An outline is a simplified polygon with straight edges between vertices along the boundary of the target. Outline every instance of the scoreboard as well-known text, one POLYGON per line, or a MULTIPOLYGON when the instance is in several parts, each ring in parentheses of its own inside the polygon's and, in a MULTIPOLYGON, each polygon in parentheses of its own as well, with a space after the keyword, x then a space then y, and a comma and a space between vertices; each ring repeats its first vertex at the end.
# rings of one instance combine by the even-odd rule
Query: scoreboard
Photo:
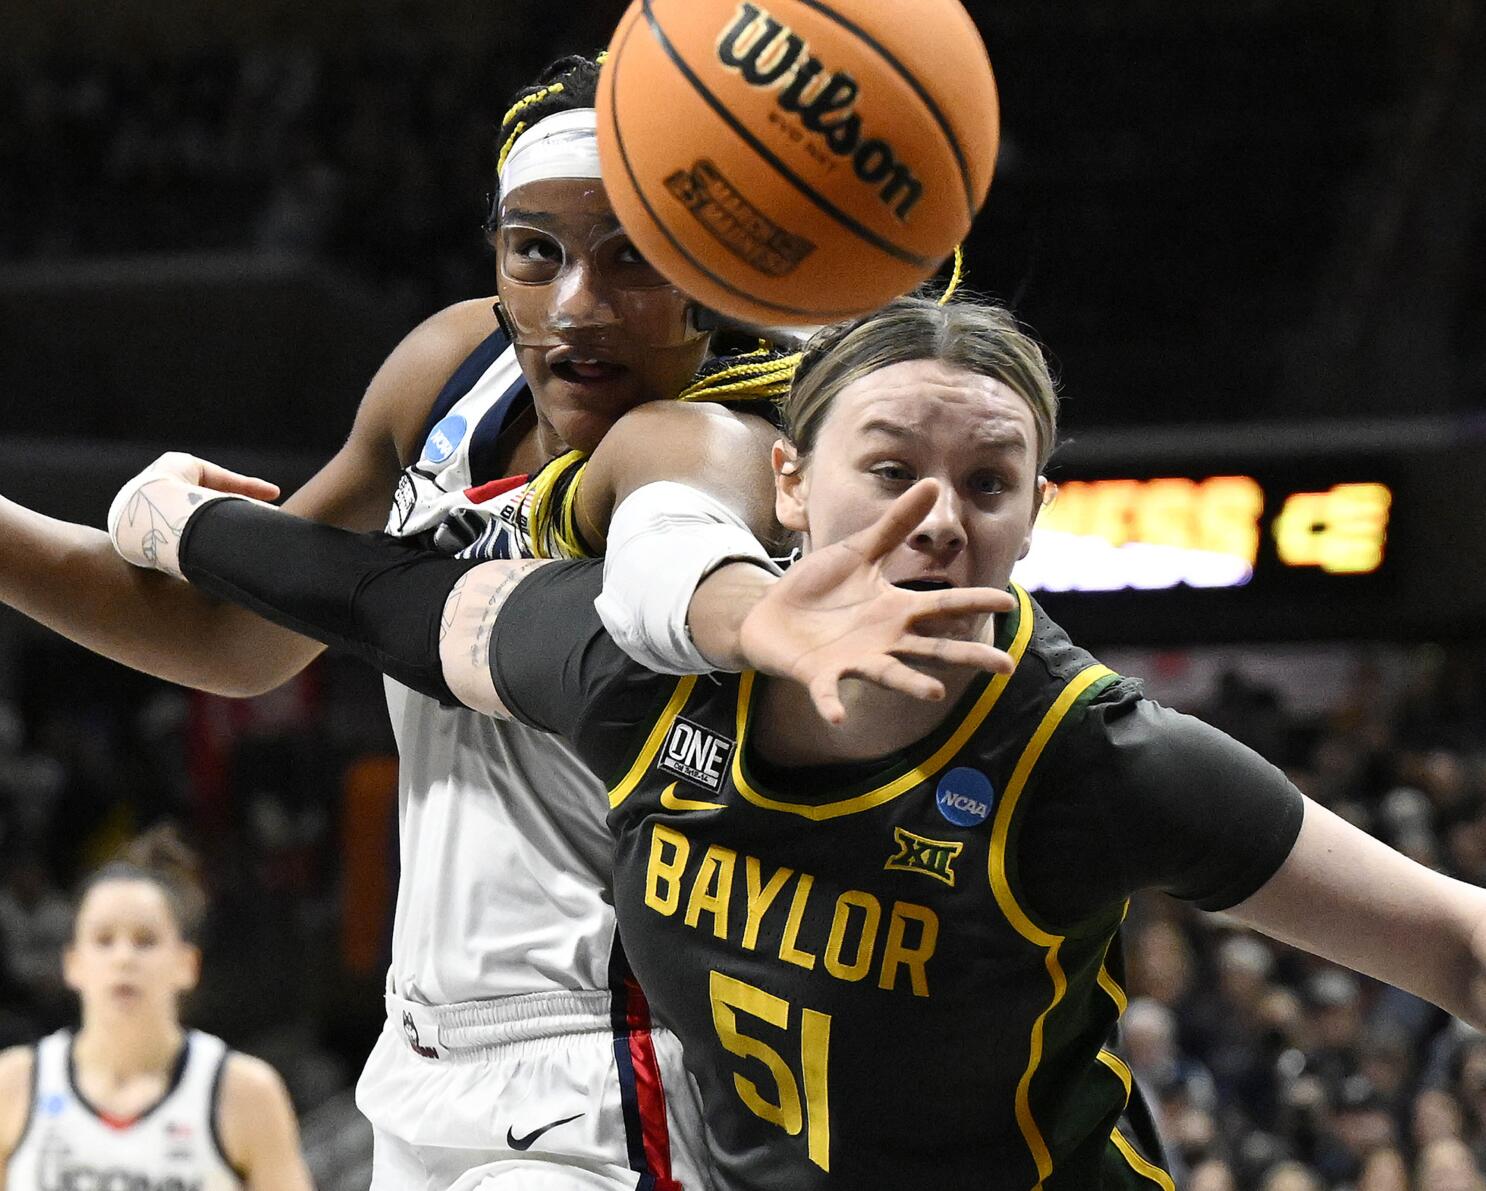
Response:
POLYGON ((1158 454, 1089 441, 1048 468, 1057 493, 1041 514, 1029 554, 1013 573, 1077 639, 1111 645, 1354 638, 1423 639, 1486 635, 1486 511, 1479 493, 1486 476, 1486 442, 1463 434, 1390 442, 1386 433, 1369 445, 1330 444, 1327 435, 1298 428, 1278 442, 1225 449, 1211 437, 1158 454))

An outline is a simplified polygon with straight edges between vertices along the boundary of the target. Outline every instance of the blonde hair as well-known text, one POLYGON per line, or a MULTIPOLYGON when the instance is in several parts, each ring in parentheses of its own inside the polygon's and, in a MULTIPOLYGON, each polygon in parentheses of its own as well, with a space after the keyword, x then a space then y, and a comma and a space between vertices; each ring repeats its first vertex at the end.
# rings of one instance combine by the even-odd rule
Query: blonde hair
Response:
POLYGON ((791 390, 783 405, 785 431, 802 456, 810 454, 836 397, 856 380, 894 364, 919 360, 934 360, 992 378, 1014 390, 1030 406, 1038 431, 1037 465, 1040 473, 1056 446, 1059 397, 1043 350, 1019 325, 1008 309, 966 296, 948 302, 920 296, 906 296, 856 320, 823 329, 809 341, 796 370, 791 390))

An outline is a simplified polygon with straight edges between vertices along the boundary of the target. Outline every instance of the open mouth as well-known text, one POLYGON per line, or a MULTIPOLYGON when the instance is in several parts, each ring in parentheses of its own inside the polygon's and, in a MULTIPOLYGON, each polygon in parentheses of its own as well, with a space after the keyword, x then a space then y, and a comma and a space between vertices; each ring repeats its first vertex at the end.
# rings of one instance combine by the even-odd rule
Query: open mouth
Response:
POLYGON ((920 592, 938 591, 950 589, 953 585, 943 580, 920 579, 898 581, 892 585, 905 590, 920 592))
POLYGON ((629 371, 625 366, 612 362, 571 357, 550 364, 553 375, 569 383, 578 385, 610 382, 621 378, 629 371))

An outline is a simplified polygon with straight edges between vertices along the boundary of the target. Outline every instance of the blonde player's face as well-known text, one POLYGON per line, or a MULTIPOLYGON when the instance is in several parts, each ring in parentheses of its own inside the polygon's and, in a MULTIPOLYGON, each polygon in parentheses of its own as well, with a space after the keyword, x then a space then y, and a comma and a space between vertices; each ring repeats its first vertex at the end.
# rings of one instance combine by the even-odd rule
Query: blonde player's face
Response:
POLYGON ((618 222, 599 181, 583 179, 548 179, 526 183, 502 198, 499 224, 492 236, 499 271, 498 292, 540 418, 554 431, 562 446, 591 451, 620 416, 642 402, 673 398, 689 383, 708 351, 710 338, 692 326, 689 300, 639 254, 618 222))
MULTIPOLYGON (((776 447, 777 513, 782 524, 805 535, 807 551, 831 545, 871 525, 894 500, 921 478, 939 481, 940 499, 909 540, 885 560, 883 576, 890 582, 927 588, 941 586, 1007 586, 1014 563, 1026 553, 1045 483, 1037 474, 1037 427, 1029 404, 1015 391, 989 377, 925 359, 894 364, 854 381, 837 396, 821 427, 811 456, 799 461, 786 443, 776 447)), ((978 634, 980 623, 965 630, 978 634)))
POLYGON ((178 998, 196 985, 200 953, 183 939, 164 891, 150 880, 106 880, 89 890, 78 913, 73 940, 63 955, 66 983, 79 994, 85 1017, 94 1014, 174 1013, 178 998))

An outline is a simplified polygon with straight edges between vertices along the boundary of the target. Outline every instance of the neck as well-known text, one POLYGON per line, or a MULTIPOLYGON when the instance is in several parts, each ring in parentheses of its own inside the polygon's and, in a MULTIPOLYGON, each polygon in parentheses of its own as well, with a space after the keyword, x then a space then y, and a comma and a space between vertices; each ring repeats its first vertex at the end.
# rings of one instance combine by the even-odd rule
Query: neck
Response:
POLYGON ((530 409, 518 416, 502 437, 498 471, 502 475, 534 474, 550 460, 565 452, 566 448, 558 446, 556 436, 551 427, 545 423, 530 409))
POLYGON ((179 1052, 184 1040, 184 1031, 178 1019, 172 1015, 132 1017, 128 1024, 103 1021, 86 1021, 76 1036, 74 1054, 79 1066, 110 1081, 122 1081, 142 1074, 167 1071, 179 1052))
POLYGON ((802 766, 873 761, 900 751, 936 730, 975 679, 973 672, 958 670, 939 676, 947 689, 945 699, 929 703, 852 678, 842 682, 841 695, 847 714, 842 725, 830 725, 817 714, 806 689, 797 683, 761 677, 753 745, 766 760, 780 766, 802 766))

